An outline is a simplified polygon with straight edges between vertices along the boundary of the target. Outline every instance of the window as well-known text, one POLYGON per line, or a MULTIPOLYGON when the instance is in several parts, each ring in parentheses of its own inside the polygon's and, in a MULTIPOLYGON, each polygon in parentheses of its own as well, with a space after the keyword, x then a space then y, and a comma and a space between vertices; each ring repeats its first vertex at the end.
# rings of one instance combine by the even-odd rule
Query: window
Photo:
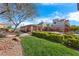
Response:
POLYGON ((53 23, 56 24, 56 22, 53 23))

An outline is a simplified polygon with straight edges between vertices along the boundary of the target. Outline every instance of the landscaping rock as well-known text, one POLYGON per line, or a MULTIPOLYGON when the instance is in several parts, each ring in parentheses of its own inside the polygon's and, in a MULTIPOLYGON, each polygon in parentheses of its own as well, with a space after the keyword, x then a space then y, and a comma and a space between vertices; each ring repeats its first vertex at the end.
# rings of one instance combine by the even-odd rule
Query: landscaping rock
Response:
POLYGON ((13 38, 12 39, 12 40, 17 42, 21 40, 19 39, 21 38, 15 37, 13 38))

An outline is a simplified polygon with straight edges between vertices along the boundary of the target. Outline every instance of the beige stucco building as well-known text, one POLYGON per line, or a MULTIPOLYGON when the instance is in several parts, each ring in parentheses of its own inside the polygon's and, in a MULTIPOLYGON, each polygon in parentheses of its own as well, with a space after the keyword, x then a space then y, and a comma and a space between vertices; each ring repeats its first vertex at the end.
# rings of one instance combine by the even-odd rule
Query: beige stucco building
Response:
POLYGON ((5 28, 5 24, 0 23, 0 28, 5 28))

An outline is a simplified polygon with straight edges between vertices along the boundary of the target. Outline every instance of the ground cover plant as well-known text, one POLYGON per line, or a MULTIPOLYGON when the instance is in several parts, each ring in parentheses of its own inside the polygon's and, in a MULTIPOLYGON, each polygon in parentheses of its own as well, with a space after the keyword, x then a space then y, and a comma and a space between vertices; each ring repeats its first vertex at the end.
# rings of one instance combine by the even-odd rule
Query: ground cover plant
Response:
POLYGON ((39 38, 32 36, 28 36, 20 38, 22 39, 21 42, 23 49, 23 53, 24 55, 33 56, 79 56, 79 52, 70 48, 67 47, 61 44, 52 42, 44 39, 39 38))
POLYGON ((32 35, 40 38, 43 38, 50 41, 60 43, 67 46, 74 48, 77 48, 78 50, 79 46, 79 37, 75 35, 62 34, 53 33, 45 32, 34 31, 33 33, 32 31, 32 35))

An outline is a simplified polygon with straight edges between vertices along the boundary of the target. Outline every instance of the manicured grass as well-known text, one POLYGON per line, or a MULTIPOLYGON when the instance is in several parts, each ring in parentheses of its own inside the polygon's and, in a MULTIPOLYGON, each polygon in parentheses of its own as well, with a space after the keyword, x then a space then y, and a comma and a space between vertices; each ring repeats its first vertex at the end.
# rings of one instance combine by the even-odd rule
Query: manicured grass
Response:
POLYGON ((79 56, 79 52, 75 50, 65 47, 65 46, 58 43, 51 42, 46 40, 35 37, 31 36, 27 36, 20 39, 23 39, 21 41, 23 49, 24 55, 31 56, 79 56))

